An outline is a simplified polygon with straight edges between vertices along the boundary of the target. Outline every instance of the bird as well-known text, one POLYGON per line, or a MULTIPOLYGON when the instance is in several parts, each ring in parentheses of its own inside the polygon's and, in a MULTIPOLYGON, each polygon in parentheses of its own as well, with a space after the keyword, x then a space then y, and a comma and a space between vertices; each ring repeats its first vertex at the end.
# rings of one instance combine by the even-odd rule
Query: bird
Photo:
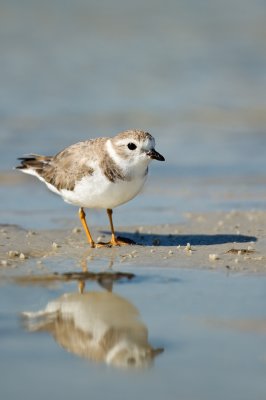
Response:
POLYGON ((65 202, 79 207, 79 217, 89 244, 92 248, 99 247, 111 247, 129 244, 130 240, 117 237, 115 233, 113 221, 113 209, 131 200, 142 190, 147 177, 150 160, 166 161, 164 157, 155 150, 155 139, 151 134, 142 130, 132 129, 121 132, 112 137, 100 137, 79 142, 71 145, 53 156, 45 156, 32 153, 19 158, 20 164, 15 168, 22 172, 36 177, 53 192, 62 197, 65 202), (101 208, 106 209, 109 220, 111 232, 111 240, 106 243, 94 241, 87 223, 84 208, 101 208))

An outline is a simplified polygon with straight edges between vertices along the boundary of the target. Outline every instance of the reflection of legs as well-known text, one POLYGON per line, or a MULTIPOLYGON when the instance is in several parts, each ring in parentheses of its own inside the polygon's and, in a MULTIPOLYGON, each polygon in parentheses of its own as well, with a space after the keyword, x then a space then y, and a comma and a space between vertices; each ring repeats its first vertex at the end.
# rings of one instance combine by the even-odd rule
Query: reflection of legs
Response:
MULTIPOLYGON (((85 275, 88 272, 87 259, 89 252, 88 254, 88 249, 85 256, 84 254, 81 260, 81 265, 82 271, 85 275)), ((83 281, 82 279, 78 281, 78 285, 79 293, 82 294, 84 293, 85 287, 85 278, 83 281)), ((90 252, 91 254, 91 250, 89 250, 90 252)))
POLYGON ((95 247, 95 244, 93 240, 89 229, 86 220, 86 215, 82 207, 79 210, 79 215, 81 222, 86 234, 88 241, 91 246, 91 247, 95 247))
POLYGON ((78 283, 78 289, 80 294, 83 294, 85 289, 85 282, 84 280, 80 280, 78 283))

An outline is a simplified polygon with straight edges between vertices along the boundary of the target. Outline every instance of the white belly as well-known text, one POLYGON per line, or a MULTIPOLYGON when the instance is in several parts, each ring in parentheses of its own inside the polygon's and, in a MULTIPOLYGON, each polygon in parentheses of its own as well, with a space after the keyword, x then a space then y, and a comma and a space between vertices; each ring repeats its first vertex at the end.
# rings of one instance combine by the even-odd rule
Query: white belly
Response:
POLYGON ((65 190, 61 190, 60 194, 66 202, 82 207, 89 208, 100 208, 111 209, 129 201, 139 193, 145 182, 146 176, 137 177, 133 180, 127 181, 118 180, 117 182, 110 182, 105 176, 96 174, 95 175, 83 178, 75 187, 74 191, 65 190))

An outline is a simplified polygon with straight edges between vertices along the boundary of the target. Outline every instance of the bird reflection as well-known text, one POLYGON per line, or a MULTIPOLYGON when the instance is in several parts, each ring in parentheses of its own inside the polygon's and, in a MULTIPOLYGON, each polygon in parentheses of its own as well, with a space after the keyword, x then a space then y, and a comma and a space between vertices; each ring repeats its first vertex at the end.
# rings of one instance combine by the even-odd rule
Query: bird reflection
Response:
POLYGON ((85 292, 84 281, 79 287, 80 293, 67 293, 48 303, 45 309, 37 312, 23 312, 24 325, 27 330, 33 332, 47 332, 51 334, 59 345, 68 351, 80 356, 96 362, 104 362, 109 365, 125 368, 133 367, 138 368, 151 366, 155 356, 164 350, 160 348, 156 349, 149 344, 147 328, 140 318, 138 310, 126 299, 109 291, 93 291, 85 292))

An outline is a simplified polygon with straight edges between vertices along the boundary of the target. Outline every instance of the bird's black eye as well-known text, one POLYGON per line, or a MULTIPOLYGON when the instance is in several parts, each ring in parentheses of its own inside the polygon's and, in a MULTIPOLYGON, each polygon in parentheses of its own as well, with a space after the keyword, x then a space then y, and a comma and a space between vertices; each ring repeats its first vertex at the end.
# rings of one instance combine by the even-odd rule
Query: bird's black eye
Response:
POLYGON ((135 150, 137 147, 134 143, 130 142, 131 143, 128 143, 127 147, 131 150, 135 150))

